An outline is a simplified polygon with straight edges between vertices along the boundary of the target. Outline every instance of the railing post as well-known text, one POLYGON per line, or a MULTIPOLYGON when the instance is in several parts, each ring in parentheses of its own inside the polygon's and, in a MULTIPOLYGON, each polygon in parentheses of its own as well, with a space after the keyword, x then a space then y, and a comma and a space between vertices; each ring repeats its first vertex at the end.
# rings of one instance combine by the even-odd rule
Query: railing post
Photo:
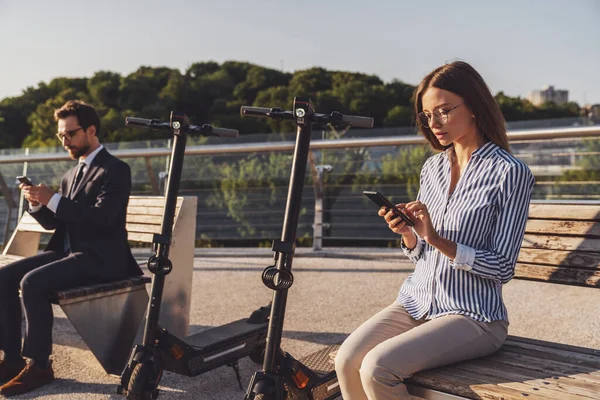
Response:
POLYGON ((145 161, 146 169, 148 175, 149 181, 151 185, 153 194, 155 195, 159 195, 160 193, 159 184, 155 175, 151 164, 150 157, 146 156, 145 158, 144 156, 145 161))
MULTIPOLYGON (((24 196, 23 198, 22 192, 20 192, 19 197, 19 207, 17 213, 17 222, 21 218, 23 210, 24 196)), ((29 162, 25 161, 24 160, 23 165, 23 170, 22 175, 27 177, 28 163, 29 162)), ((27 156, 29 155, 29 148, 25 148, 24 154, 27 156)))
POLYGON ((315 199, 315 210, 313 228, 313 251, 321 250, 322 246, 323 228, 328 229, 329 224, 323 224, 323 178, 324 172, 331 172, 333 168, 331 165, 318 165, 315 167, 316 171, 316 179, 314 179, 315 199))
POLYGON ((13 210, 17 205, 13 198, 12 194, 5 181, 1 172, 0 173, 0 190, 6 202, 7 208, 7 218, 5 224, 4 234, 3 239, 3 247, 7 244, 10 234, 10 227, 12 220, 13 210))

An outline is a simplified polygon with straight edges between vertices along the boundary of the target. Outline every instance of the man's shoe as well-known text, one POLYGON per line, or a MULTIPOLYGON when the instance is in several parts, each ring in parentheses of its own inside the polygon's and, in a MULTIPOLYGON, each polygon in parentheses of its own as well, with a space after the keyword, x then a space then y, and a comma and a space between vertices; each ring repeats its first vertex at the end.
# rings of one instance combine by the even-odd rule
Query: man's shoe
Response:
POLYGON ((26 364, 24 359, 20 357, 12 361, 0 361, 0 385, 13 379, 22 371, 26 364))
POLYGON ((54 374, 51 363, 48 368, 43 369, 37 367, 33 361, 30 361, 17 376, 7 383, 0 387, 0 395, 7 397, 26 393, 51 383, 54 379, 54 374))

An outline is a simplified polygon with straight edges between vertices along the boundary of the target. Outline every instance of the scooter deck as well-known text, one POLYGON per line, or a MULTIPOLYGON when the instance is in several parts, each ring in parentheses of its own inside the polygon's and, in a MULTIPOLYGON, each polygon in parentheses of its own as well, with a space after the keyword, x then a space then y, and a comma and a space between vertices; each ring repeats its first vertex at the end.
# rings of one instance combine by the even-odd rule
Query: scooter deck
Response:
POLYGON ((303 389, 299 389, 293 386, 287 386, 288 392, 287 400, 324 400, 341 399, 339 386, 335 372, 335 365, 331 353, 338 350, 341 344, 335 344, 326 347, 299 360, 303 364, 311 370, 317 376, 317 382, 309 386, 311 390, 303 389))
POLYGON ((256 351, 260 352, 265 348, 268 322, 256 323, 249 323, 247 319, 241 319, 225 325, 212 328, 187 337, 182 340, 169 334, 162 342, 163 352, 165 356, 165 369, 170 371, 189 376, 194 376, 223 365, 232 363, 256 351))

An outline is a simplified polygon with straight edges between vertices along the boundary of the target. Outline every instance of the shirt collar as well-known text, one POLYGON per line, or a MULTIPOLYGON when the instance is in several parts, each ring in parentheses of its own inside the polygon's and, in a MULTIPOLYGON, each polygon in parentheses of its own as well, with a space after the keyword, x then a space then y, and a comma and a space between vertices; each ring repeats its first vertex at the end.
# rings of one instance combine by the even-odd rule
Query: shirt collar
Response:
POLYGON ((103 149, 103 145, 100 145, 98 148, 91 153, 83 160, 80 159, 79 161, 80 163, 83 162, 89 167, 95 158, 98 153, 103 149))
POLYGON ((489 141, 482 146, 476 149, 472 154, 472 156, 477 156, 481 158, 485 158, 495 153, 498 148, 498 146, 494 143, 490 141, 489 141))
MULTIPOLYGON (((485 158, 495 153, 499 147, 495 144, 493 142, 489 141, 472 152, 471 157, 476 156, 476 157, 485 158)), ((449 160, 454 149, 453 145, 444 151, 445 155, 449 160)))

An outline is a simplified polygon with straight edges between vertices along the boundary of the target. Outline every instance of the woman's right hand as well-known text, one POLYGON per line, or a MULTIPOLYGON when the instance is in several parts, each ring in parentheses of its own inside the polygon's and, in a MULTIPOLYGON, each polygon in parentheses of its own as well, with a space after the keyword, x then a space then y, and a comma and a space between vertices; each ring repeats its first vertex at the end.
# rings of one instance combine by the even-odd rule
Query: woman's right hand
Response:
MULTIPOLYGON (((381 207, 378 212, 378 215, 383 217, 387 223, 389 228, 393 232, 397 234, 402 235, 412 234, 412 228, 406 225, 406 224, 402 218, 398 216, 396 216, 394 212, 386 207, 381 207)), ((403 209, 405 205, 404 203, 396 204, 396 208, 403 209)))

